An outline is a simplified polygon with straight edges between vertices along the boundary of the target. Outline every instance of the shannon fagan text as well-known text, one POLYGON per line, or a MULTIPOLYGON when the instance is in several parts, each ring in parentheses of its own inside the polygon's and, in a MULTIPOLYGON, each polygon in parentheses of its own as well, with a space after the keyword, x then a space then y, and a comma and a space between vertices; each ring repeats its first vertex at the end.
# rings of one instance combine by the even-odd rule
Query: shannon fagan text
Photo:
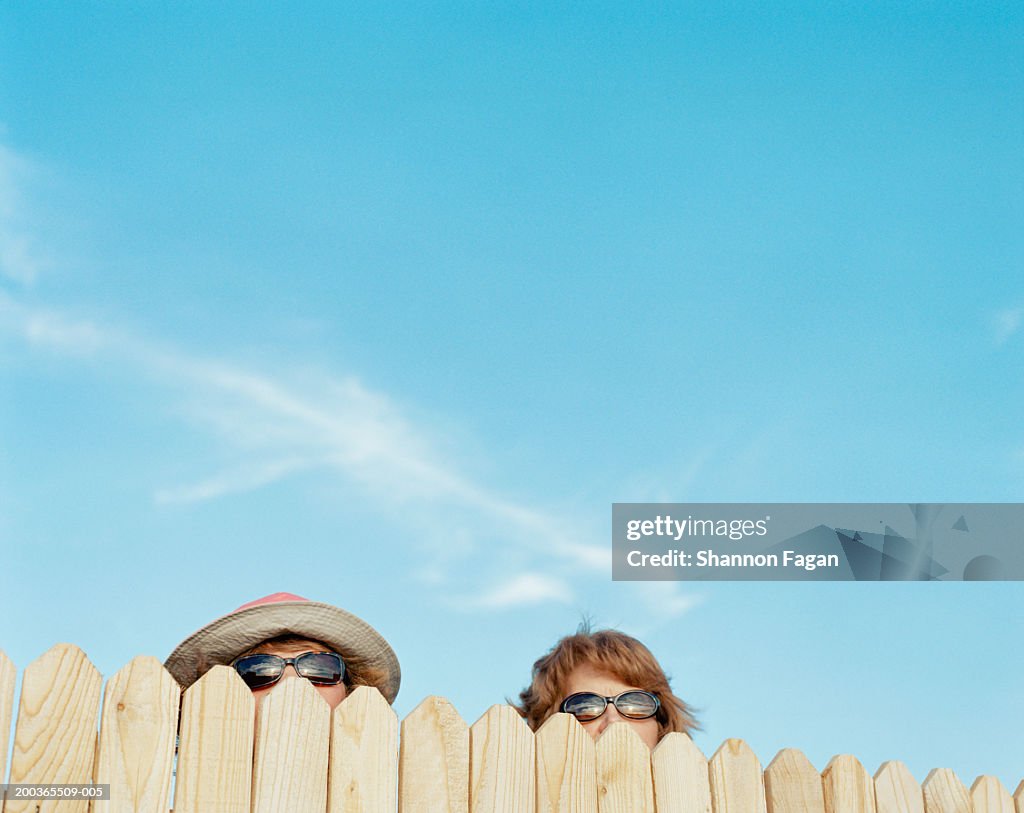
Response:
POLYGON ((727 520, 695 519, 691 516, 681 520, 674 519, 669 515, 659 516, 652 520, 629 520, 626 524, 626 538, 631 541, 636 541, 645 536, 666 536, 678 541, 685 536, 718 536, 736 540, 751 536, 764 536, 768 533, 767 522, 771 519, 769 515, 760 520, 727 520))
POLYGON ((700 550, 693 553, 673 549, 661 554, 649 554, 634 550, 627 553, 627 564, 632 567, 757 567, 762 568, 793 567, 812 571, 818 568, 840 566, 839 556, 835 554, 800 554, 787 550, 782 552, 781 557, 777 554, 718 554, 711 550, 700 550))

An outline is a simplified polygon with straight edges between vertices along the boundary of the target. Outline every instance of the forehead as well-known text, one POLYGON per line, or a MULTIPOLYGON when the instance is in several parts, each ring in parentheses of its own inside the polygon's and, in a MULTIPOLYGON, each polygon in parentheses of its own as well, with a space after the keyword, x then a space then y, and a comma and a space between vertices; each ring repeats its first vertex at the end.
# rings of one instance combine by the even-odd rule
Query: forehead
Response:
POLYGON ((588 691, 597 693, 603 696, 615 696, 625 691, 633 689, 644 689, 645 687, 628 684, 614 674, 596 669, 591 664, 580 664, 569 674, 564 691, 565 695, 588 691))
POLYGON ((250 650, 251 654, 273 654, 283 656, 293 656, 307 652, 332 652, 332 648, 321 642, 312 640, 278 641, 270 640, 257 645, 250 650))

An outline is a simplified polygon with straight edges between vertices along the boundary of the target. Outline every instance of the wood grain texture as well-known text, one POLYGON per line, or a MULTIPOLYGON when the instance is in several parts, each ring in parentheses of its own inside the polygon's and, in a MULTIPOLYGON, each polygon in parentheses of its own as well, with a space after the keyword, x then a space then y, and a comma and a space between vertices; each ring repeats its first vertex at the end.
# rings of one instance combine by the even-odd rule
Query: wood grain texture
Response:
POLYGON ((157 659, 139 655, 109 680, 105 689, 95 776, 98 784, 111 784, 110 801, 92 803, 94 810, 104 813, 165 813, 171 806, 170 792, 180 696, 180 687, 157 659))
POLYGON ((850 755, 837 755, 831 759, 822 774, 826 813, 876 813, 874 786, 874 782, 858 759, 850 755))
POLYGON ((760 762, 746 743, 740 739, 728 739, 722 744, 709 761, 709 776, 713 810, 717 813, 766 813, 766 799, 760 762))
POLYGON ((446 698, 431 696, 422 701, 402 722, 399 767, 399 813, 469 813, 469 728, 446 698))
POLYGON ((962 782, 950 768, 933 769, 926 778, 922 786, 924 796, 926 813, 972 813, 972 804, 969 792, 962 782))
MULTIPOLYGON (((98 716, 102 681, 99 673, 79 648, 68 644, 58 644, 46 652, 26 669, 23 678, 10 775, 10 783, 83 784, 92 782, 96 740, 96 721, 98 716)), ((87 813, 89 800, 7 800, 5 805, 5 813, 47 813, 59 810, 63 813, 87 813)))
MULTIPOLYGON (((801 751, 781 750, 762 775, 758 759, 742 740, 726 740, 709 761, 685 734, 669 734, 651 754, 628 724, 613 724, 596 744, 571 715, 555 714, 534 736, 510 706, 494 706, 469 729, 445 698, 429 697, 400 726, 393 710, 375 689, 359 687, 333 713, 308 681, 287 678, 267 698, 257 718, 251 693, 229 667, 216 667, 185 694, 174 813, 392 813, 617 813, 1024 813, 1024 781, 1010 794, 995 776, 980 776, 968 790, 951 769, 932 770, 922 788, 901 761, 884 762, 872 781, 858 760, 848 755, 834 757, 820 777, 801 751)), ((167 813, 179 688, 156 659, 139 656, 110 679, 104 695, 101 733, 95 729, 102 680, 78 648, 61 643, 25 669, 8 781, 32 783, 110 783, 112 801, 92 805, 97 813, 167 813)), ((10 734, 17 671, 0 650, 0 746, 10 734)), ((8 800, 3 813, 87 813, 88 801, 8 800)), ((0 777, 7 750, 0 747, 0 777)))
POLYGON ((596 749, 598 810, 602 813, 654 813, 653 781, 649 748, 636 733, 630 723, 620 722, 609 726, 598 739, 596 749))
POLYGON ((328 813, 375 813, 397 809, 398 760, 398 720, 394 711, 375 687, 359 686, 334 711, 332 722, 328 790, 328 813))
POLYGON ((977 778, 970 789, 970 794, 974 809, 974 813, 1015 813, 1014 806, 1014 801, 1009 792, 995 776, 984 775, 977 778))
POLYGON ((0 782, 6 781, 7 758, 9 749, 15 685, 17 676, 15 667, 6 654, 0 649, 0 782))
POLYGON ((537 787, 537 813, 592 813, 597 810, 597 786, 596 749, 593 739, 571 714, 558 713, 549 718, 535 733, 537 787))
POLYGON ((533 813, 536 807, 535 758, 534 736, 520 715, 508 704, 490 706, 485 714, 470 727, 470 810, 474 813, 533 813))
POLYGON ((257 708, 253 774, 253 813, 320 813, 326 810, 327 800, 331 710, 328 703, 308 680, 296 676, 283 678, 262 701, 257 708))
POLYGON ((924 800, 921 788, 904 763, 900 761, 887 761, 880 766, 875 776, 875 792, 877 813, 924 813, 924 800))
POLYGON ((707 759, 688 735, 678 732, 672 732, 663 737, 651 755, 655 802, 658 813, 711 813, 711 801, 707 759))
POLYGON ((255 704, 252 693, 233 669, 227 666, 215 666, 185 692, 181 715, 181 727, 174 809, 176 813, 250 813, 251 802, 255 704))
POLYGON ((764 772, 764 779, 767 813, 825 813, 824 791, 822 777, 803 753, 796 749, 782 749, 775 757, 764 772))

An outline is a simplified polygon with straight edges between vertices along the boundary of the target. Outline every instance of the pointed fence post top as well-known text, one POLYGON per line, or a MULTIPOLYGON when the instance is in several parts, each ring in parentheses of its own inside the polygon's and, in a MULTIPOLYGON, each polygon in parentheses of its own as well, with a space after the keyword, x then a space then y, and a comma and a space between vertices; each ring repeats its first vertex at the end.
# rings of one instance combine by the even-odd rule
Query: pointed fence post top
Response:
POLYGON ((347 725, 360 724, 372 719, 380 721, 389 720, 397 722, 397 715, 393 708, 387 701, 376 687, 366 686, 357 686, 348 695, 333 711, 333 719, 335 724, 347 725))
POLYGON ((760 763, 750 746, 743 740, 738 738, 729 738, 724 741, 714 753, 709 761, 716 764, 738 761, 755 762, 760 771, 760 763))
POLYGON ((523 716, 511 705, 504 703, 492 705, 471 725, 471 729, 475 729, 479 726, 499 726, 503 728, 508 727, 513 731, 517 731, 521 728, 529 733, 529 728, 523 716))
POLYGON ((892 760, 882 763, 874 776, 876 801, 878 813, 924 813, 924 799, 922 789, 904 762, 892 760))
POLYGON ((899 760, 887 760, 880 765, 874 776, 876 782, 882 780, 903 782, 908 780, 916 785, 917 783, 906 764, 899 760))
POLYGON ((805 774, 812 772, 818 776, 818 772, 803 752, 794 748, 784 748, 777 753, 765 770, 765 775, 787 773, 805 774))
POLYGON ((632 725, 627 722, 616 722, 607 727, 598 737, 596 741, 596 747, 599 755, 610 751, 614 753, 635 753, 649 760, 651 752, 632 725))
POLYGON ((447 728, 451 727, 468 729, 468 725, 448 699, 440 696, 432 695, 422 700, 402 721, 403 730, 407 724, 414 723, 418 725, 433 723, 447 728))
POLYGON ((100 673, 81 649, 73 644, 57 643, 29 664, 24 671, 24 681, 36 680, 42 677, 60 678, 64 680, 77 679, 103 680, 100 673))
POLYGON ((683 760, 687 762, 703 762, 706 766, 708 759, 688 734, 680 732, 670 732, 661 739, 652 752, 652 759, 664 759, 683 760))
POLYGON ((330 716, 331 710, 327 702, 320 694, 310 681, 299 677, 290 677, 286 676, 277 683, 263 699, 257 711, 257 715, 266 715, 272 711, 276 712, 283 707, 287 707, 299 705, 310 710, 323 711, 325 716, 330 716))
POLYGON ((554 743, 571 739, 589 743, 592 749, 594 745, 594 740, 573 715, 565 713, 556 713, 547 719, 535 732, 535 736, 539 742, 541 741, 554 743))
POLYGON ((948 768, 937 768, 930 772, 922 785, 925 800, 926 808, 944 811, 944 813, 970 813, 973 809, 969 791, 953 770, 948 768))
POLYGON ((255 701, 252 692, 232 667, 223 665, 218 665, 213 667, 198 680, 185 690, 184 695, 186 703, 191 698, 196 698, 204 696, 219 696, 230 697, 233 703, 239 703, 251 709, 251 713, 255 713, 255 701))
POLYGON ((1014 801, 1009 792, 994 775, 982 775, 976 778, 970 789, 970 795, 974 808, 974 813, 1014 813, 1014 801))
POLYGON ((143 693, 150 691, 159 691, 168 692, 172 690, 180 694, 180 686, 157 658, 150 656, 141 655, 135 657, 108 679, 106 687, 107 696, 113 691, 133 691, 143 693))
POLYGON ((803 752, 790 747, 779 751, 764 772, 764 779, 766 802, 770 811, 800 811, 804 813, 826 813, 823 779, 803 752))
POLYGON ((966 790, 966 786, 953 770, 949 768, 935 768, 930 771, 922 784, 923 789, 946 787, 966 790))
POLYGON ((823 777, 833 773, 841 772, 853 774, 868 774, 862 763, 855 756, 848 754, 839 754, 832 757, 826 767, 822 772, 823 777))

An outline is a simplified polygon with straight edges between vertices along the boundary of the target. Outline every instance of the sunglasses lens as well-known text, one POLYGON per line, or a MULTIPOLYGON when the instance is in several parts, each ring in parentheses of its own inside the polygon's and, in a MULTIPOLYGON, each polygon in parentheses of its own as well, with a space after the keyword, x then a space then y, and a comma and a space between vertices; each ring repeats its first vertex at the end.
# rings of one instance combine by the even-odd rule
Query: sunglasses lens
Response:
POLYGON ((335 685, 340 683, 344 676, 344 664, 342 658, 335 653, 307 653, 296 658, 295 667, 299 675, 318 685, 335 685))
POLYGON ((282 676, 284 669, 284 661, 278 656, 267 654, 255 654, 238 659, 234 665, 236 670, 242 679, 250 689, 260 689, 274 684, 282 676))
POLYGON ((618 696, 615 701, 616 708, 622 716, 632 719, 646 719, 655 715, 659 706, 659 702, 653 694, 643 691, 629 691, 618 696))
POLYGON ((594 693, 585 692, 572 695, 563 702, 562 711, 573 714, 579 722, 586 722, 600 717, 606 709, 606 703, 603 697, 594 693))

